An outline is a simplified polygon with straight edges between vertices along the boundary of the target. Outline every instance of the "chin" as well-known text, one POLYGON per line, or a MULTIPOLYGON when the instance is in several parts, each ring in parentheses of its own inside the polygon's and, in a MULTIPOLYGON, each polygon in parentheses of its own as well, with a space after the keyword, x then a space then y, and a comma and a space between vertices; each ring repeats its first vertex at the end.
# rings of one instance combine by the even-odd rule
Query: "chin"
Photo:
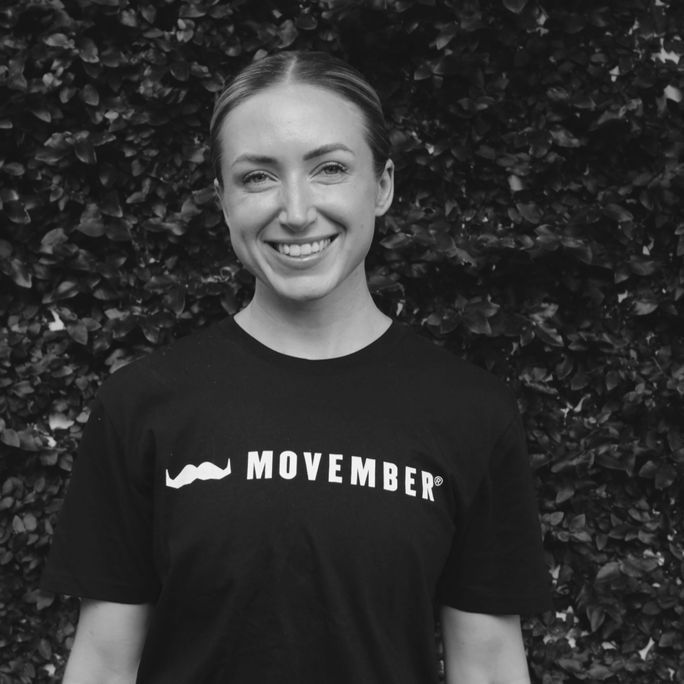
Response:
POLYGON ((325 288, 306 287, 308 288, 298 288, 295 290, 291 289, 286 291, 277 291, 277 296, 281 301, 294 304, 298 303, 303 304, 322 300, 332 293, 331 289, 325 288))
POLYGON ((303 304, 323 300, 332 295, 338 290, 338 284, 327 280, 315 279, 303 279, 299 282, 290 281, 283 283, 272 283, 267 286, 268 290, 275 295, 275 298, 285 304, 291 303, 295 304, 299 303, 303 304))
POLYGON ((345 301, 353 305, 359 298, 359 293, 363 292, 366 286, 366 276, 364 267, 349 272, 333 267, 324 272, 291 274, 283 274, 270 273, 262 271, 258 280, 258 291, 254 294, 265 301, 271 300, 275 306, 280 305, 284 306, 326 301, 339 304, 345 301))

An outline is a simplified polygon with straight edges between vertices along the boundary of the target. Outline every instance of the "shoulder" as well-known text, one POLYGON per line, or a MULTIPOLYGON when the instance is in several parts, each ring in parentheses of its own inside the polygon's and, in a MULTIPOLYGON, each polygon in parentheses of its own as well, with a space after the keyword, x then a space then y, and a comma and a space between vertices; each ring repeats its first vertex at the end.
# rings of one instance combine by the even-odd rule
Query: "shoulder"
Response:
POLYGON ((193 385, 215 376, 218 364, 230 357, 230 327, 226 321, 220 321, 176 340, 166 346, 137 359, 117 370, 104 381, 98 393, 98 398, 105 406, 122 402, 132 404, 156 397, 185 392, 193 385))
POLYGON ((517 413, 517 404, 512 390, 504 380, 469 361, 462 358, 411 329, 405 327, 401 342, 403 362, 402 367, 411 378, 416 388, 427 394, 433 394, 441 400, 454 404, 463 410, 474 411, 482 415, 499 415, 501 420, 512 419, 517 413))

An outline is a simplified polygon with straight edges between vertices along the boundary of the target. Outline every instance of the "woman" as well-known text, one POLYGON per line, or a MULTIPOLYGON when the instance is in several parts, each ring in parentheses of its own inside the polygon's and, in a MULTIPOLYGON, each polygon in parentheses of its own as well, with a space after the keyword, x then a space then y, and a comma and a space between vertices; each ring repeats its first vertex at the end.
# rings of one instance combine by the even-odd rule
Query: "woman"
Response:
POLYGON ((433 612, 440 605, 448 682, 529 682, 518 614, 546 609, 548 600, 535 506, 519 418, 511 394, 489 374, 464 363, 388 319, 372 302, 363 265, 372 239, 375 218, 387 212, 393 198, 393 169, 387 132, 376 93, 354 69, 324 53, 285 52, 249 65, 221 94, 213 114, 211 137, 217 191, 236 254, 255 277, 254 299, 235 316, 122 369, 105 383, 92 410, 44 578, 44 587, 84 598, 65 682, 235 683, 425 683, 438 681, 433 612))

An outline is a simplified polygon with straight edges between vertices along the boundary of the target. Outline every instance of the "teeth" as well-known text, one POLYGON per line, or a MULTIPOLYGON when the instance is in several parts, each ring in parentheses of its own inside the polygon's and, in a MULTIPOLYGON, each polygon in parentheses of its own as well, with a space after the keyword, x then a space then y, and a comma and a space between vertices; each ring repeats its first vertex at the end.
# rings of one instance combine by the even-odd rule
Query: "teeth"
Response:
POLYGON ((321 252, 330 245, 332 239, 329 238, 308 243, 298 244, 276 243, 275 245, 278 252, 291 257, 304 257, 321 252))

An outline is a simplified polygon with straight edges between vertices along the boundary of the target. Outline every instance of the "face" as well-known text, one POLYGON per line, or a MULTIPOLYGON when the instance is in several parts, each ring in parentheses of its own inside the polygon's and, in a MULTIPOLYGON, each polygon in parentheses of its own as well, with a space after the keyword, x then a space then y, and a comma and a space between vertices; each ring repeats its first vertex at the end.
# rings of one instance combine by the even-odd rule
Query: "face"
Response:
POLYGON ((282 84, 264 90, 241 103, 225 118, 221 132, 223 186, 217 189, 236 255, 256 279, 255 298, 280 304, 340 298, 352 304, 354 296, 366 288, 364 261, 373 237, 375 218, 385 213, 391 203, 393 192, 393 167, 389 161, 379 179, 374 170, 372 154, 366 139, 362 114, 356 105, 325 89, 303 84, 282 84))

